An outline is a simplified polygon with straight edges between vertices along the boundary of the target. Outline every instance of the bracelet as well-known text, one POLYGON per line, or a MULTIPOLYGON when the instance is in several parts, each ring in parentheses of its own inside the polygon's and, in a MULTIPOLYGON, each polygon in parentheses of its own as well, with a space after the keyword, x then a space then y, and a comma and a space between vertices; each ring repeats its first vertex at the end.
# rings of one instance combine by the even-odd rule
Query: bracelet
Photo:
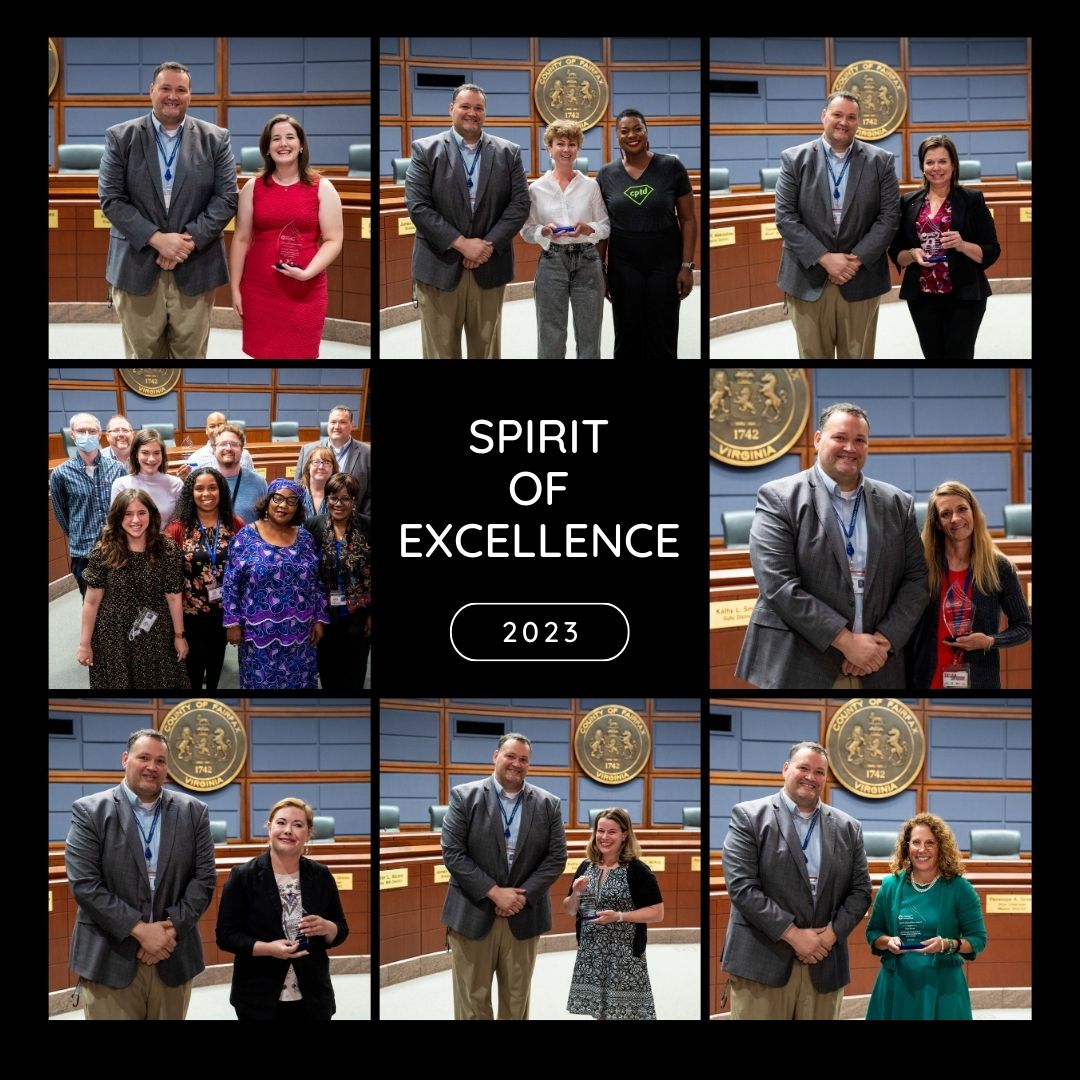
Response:
POLYGON ((182 638, 186 637, 186 633, 183 631, 174 631, 174 638, 178 637, 182 638))

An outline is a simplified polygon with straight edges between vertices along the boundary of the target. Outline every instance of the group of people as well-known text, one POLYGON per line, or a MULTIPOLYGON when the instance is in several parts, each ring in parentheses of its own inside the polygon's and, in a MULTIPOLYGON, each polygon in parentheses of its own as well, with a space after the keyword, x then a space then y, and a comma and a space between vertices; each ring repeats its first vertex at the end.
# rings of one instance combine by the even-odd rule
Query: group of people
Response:
POLYGON ((192 89, 190 67, 171 60, 155 67, 150 90, 151 113, 109 128, 99 171, 99 200, 111 226, 106 275, 123 334, 125 358, 206 358, 215 289, 231 283, 233 307, 243 324, 243 353, 256 359, 317 359, 327 308, 326 269, 340 253, 343 240, 342 206, 335 187, 310 168, 310 145, 298 119, 282 112, 268 119, 259 138, 261 172, 238 193, 236 166, 227 129, 188 115, 192 89), (223 232, 233 218, 236 225, 227 261, 223 232))
MULTIPOLYGON (((205 967, 199 921, 216 893, 216 861, 206 803, 164 785, 167 775, 167 744, 160 730, 142 729, 131 733, 121 758, 125 778, 115 787, 76 800, 64 853, 67 876, 78 909, 72 930, 69 965, 79 976, 76 998, 88 1020, 185 1020, 194 979, 205 967)), ((265 826, 270 843, 264 853, 232 869, 221 894, 216 929, 217 948, 235 954, 230 1001, 239 1020, 330 1020, 336 1010, 327 950, 343 943, 349 932, 334 876, 324 864, 303 857, 314 828, 313 809, 300 798, 284 797, 271 806, 265 826)))
POLYGON ((818 458, 810 469, 761 486, 750 534, 750 557, 759 591, 739 655, 736 676, 767 689, 992 689, 1000 687, 1000 650, 1021 644, 1031 637, 1030 612, 1012 562, 996 549, 977 499, 967 485, 950 479, 930 492, 920 539, 912 497, 902 490, 864 475, 870 431, 868 414, 855 403, 835 403, 823 409, 814 438, 818 458))
MULTIPOLYGON (((828 774, 827 750, 813 741, 793 744, 783 767, 783 789, 769 796, 733 806, 723 848, 723 874, 732 906, 720 964, 727 975, 732 1019, 839 1019, 844 987, 851 980, 847 939, 871 906, 872 887, 859 821, 821 800, 828 774)), ((948 1020, 973 1019, 964 967, 986 947, 987 933, 978 894, 965 877, 959 846, 949 826, 935 814, 918 813, 900 828, 890 864, 866 926, 867 943, 881 964, 866 1014, 868 1020, 899 1019, 948 1020)))
MULTIPOLYGON (((498 1019, 529 1019, 531 982, 540 936, 552 927, 549 890, 565 870, 567 852, 559 797, 526 782, 533 747, 526 734, 504 733, 493 755, 493 775, 452 788, 441 836, 443 857, 450 879, 442 915, 451 956, 455 1019, 493 1019, 492 980, 498 979, 498 1019)), ((577 867, 562 908, 575 918, 579 945, 566 1011, 599 1019, 657 1019, 646 961, 647 925, 664 919, 664 904, 656 879, 643 861, 628 812, 618 807, 598 812, 584 859, 577 867)))
POLYGON ((344 405, 330 410, 327 439, 302 447, 294 473, 303 480, 275 479, 268 485, 254 468, 244 466, 245 429, 215 412, 207 419, 208 444, 180 467, 185 479, 168 474, 165 441, 153 427, 134 433, 124 416, 109 419, 110 456, 99 449, 100 422, 90 414, 78 414, 70 421, 78 453, 53 471, 50 482, 54 516, 68 538, 71 568, 84 599, 77 662, 88 668, 91 689, 218 689, 227 643, 239 647, 240 686, 246 689, 316 689, 345 693, 363 690, 370 639, 370 447, 352 437, 352 411, 344 405))
POLYGON ((907 302, 925 359, 973 359, 976 339, 991 291, 985 271, 1001 256, 993 218, 981 192, 959 185, 959 152, 950 137, 932 134, 917 148, 923 186, 901 198, 891 153, 855 138, 860 122, 860 102, 844 90, 830 94, 821 113, 822 137, 783 151, 775 193, 776 223, 784 243, 777 283, 785 295, 785 310, 794 325, 801 359, 874 359, 879 299, 891 289, 889 258, 903 275, 899 297, 907 302))
POLYGON ((405 181, 406 204, 415 228, 412 267, 425 358, 460 358, 463 330, 469 359, 501 357, 501 315, 505 288, 514 276, 513 242, 516 234, 542 247, 534 282, 538 359, 565 359, 569 314, 572 310, 577 358, 599 359, 605 296, 612 303, 616 359, 676 359, 680 304, 692 291, 697 230, 690 179, 678 157, 651 151, 646 119, 637 109, 624 109, 615 119, 620 158, 601 167, 596 181, 574 168, 585 137, 580 123, 558 119, 547 127, 544 139, 553 168, 528 186, 519 145, 485 132, 486 94, 480 86, 467 83, 455 89, 449 106, 450 130, 414 141, 405 181))

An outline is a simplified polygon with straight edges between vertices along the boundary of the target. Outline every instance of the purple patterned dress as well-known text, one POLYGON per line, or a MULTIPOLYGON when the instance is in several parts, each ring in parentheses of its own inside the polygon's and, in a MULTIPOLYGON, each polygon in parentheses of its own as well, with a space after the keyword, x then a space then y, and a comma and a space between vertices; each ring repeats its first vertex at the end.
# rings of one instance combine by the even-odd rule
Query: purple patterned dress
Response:
POLYGON ((301 527, 292 546, 278 547, 260 538, 253 522, 239 531, 232 544, 223 585, 224 626, 242 625, 243 635, 239 658, 241 687, 245 689, 318 689, 316 648, 308 643, 313 622, 328 622, 327 598, 320 584, 318 558, 311 534, 301 527))

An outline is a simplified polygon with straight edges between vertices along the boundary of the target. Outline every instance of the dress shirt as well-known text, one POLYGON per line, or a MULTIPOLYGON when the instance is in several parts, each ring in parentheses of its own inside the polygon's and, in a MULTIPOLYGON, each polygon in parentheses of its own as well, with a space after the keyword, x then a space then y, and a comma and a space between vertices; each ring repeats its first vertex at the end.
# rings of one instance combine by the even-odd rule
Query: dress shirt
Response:
POLYGON ((598 183, 577 171, 564 191, 561 187, 553 170, 546 173, 530 185, 530 215, 520 233, 527 242, 538 243, 545 251, 553 244, 560 245, 587 242, 596 244, 610 235, 610 226, 607 212, 598 183), (551 223, 558 225, 576 225, 579 221, 590 225, 594 232, 586 237, 568 237, 564 235, 549 237, 541 235, 542 228, 551 223))
POLYGON ((482 167, 482 134, 470 150, 463 137, 451 128, 451 135, 458 148, 463 171, 466 175, 466 180, 472 180, 472 185, 468 190, 471 209, 475 211, 475 206, 482 167))
POLYGON ((130 789, 124 780, 121 785, 123 791, 128 800, 141 827, 139 834, 140 850, 144 850, 148 846, 151 853, 150 860, 146 860, 149 881, 152 891, 155 887, 157 866, 160 849, 163 824, 161 814, 157 815, 156 828, 154 824, 155 814, 160 804, 161 795, 148 807, 141 802, 135 792, 130 789))
POLYGON ((829 167, 825 170, 828 189, 829 204, 833 209, 834 231, 838 232, 842 218, 842 210, 845 200, 849 169, 844 166, 850 158, 854 147, 854 139, 845 154, 839 154, 830 146, 823 136, 821 140, 828 164, 832 170, 832 174, 839 179, 839 183, 834 186, 833 178, 829 174, 829 167), (839 198, 834 198, 833 191, 839 189, 839 198), (841 170, 844 174, 841 179, 841 170))
MULTIPOLYGON (((826 475, 816 462, 814 467, 820 481, 829 493, 834 512, 843 523, 844 528, 850 528, 856 497, 863 488, 861 473, 857 489, 850 492, 841 492, 838 484, 826 475)), ((849 568, 862 568, 864 574, 867 567, 868 538, 865 491, 859 505, 859 512, 851 542, 854 549, 854 555, 848 557, 849 568)), ((853 633, 863 633, 863 607, 864 593, 856 590, 855 595, 856 610, 852 628, 853 633)), ((835 522, 846 550, 848 541, 839 522, 835 522)))
POLYGON ((100 452, 88 468, 79 454, 54 469, 49 482, 54 515, 60 527, 67 537, 70 555, 77 558, 88 556, 104 525, 112 502, 112 487, 114 480, 127 475, 127 469, 116 460, 107 458, 100 452))
POLYGON ((512 866, 514 855, 516 851, 518 835, 520 830, 522 810, 518 809, 515 815, 515 807, 523 797, 524 785, 515 797, 508 794, 493 775, 493 780, 502 811, 500 818, 501 827, 505 833, 507 827, 506 822, 513 815, 513 819, 509 825, 510 836, 506 841, 508 866, 512 866))

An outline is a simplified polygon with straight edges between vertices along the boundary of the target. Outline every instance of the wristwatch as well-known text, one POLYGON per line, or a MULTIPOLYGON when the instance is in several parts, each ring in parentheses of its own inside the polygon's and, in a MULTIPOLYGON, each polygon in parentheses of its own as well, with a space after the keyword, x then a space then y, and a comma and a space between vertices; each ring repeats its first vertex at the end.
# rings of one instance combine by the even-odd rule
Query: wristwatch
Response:
POLYGON ((681 268, 686 268, 692 271, 696 269, 695 263, 691 261, 692 262, 681 262, 681 268))

